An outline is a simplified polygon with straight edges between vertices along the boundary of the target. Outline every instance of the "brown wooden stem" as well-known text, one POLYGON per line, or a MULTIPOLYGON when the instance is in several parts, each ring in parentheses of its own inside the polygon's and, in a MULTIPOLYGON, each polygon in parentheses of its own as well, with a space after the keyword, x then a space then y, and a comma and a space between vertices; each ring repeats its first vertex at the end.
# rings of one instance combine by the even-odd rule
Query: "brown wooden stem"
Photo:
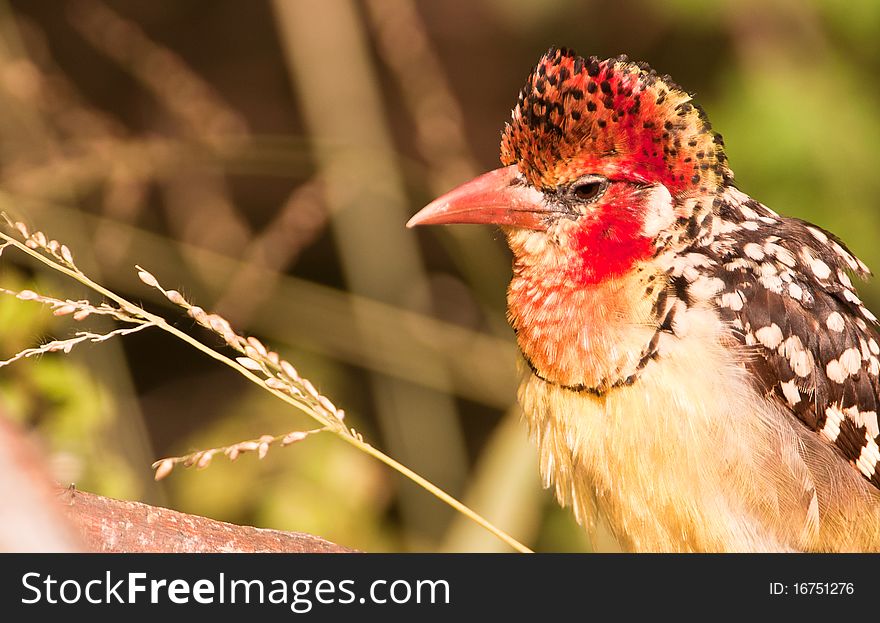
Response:
POLYGON ((180 552, 184 553, 237 552, 341 553, 353 551, 316 536, 304 533, 290 532, 236 525, 137 502, 117 500, 74 490, 59 495, 67 516, 75 526, 88 550, 103 552, 180 552))
POLYGON ((131 501, 122 501, 59 486, 50 479, 40 448, 22 430, 0 414, 0 551, 39 552, 180 552, 184 553, 239 552, 341 553, 354 551, 309 534, 241 526, 131 501))

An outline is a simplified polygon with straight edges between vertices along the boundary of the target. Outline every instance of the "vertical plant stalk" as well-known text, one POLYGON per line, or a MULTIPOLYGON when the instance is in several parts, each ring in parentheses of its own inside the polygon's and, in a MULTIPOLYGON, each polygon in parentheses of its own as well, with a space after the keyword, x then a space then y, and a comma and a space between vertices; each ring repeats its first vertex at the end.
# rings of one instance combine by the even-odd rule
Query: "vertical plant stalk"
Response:
MULTIPOLYGON (((412 293, 431 291, 416 239, 402 226, 412 211, 392 137, 373 56, 357 3, 351 0, 301 0, 294 2, 276 0, 273 5, 281 48, 296 92, 307 134, 313 140, 315 164, 325 183, 327 206, 332 216, 330 226, 348 289, 355 294, 406 309, 412 309, 412 293), (329 70, 329 66, 344 68, 344 78, 329 70)), ((434 391, 372 373, 369 378, 383 440, 392 453, 455 490, 462 489, 466 480, 466 451, 456 404, 451 395, 451 373, 442 363, 433 358, 420 362, 429 369, 441 391, 434 391)), ((402 485, 398 494, 405 526, 438 537, 446 530, 452 515, 424 507, 418 500, 419 491, 402 485)), ((353 303, 351 311, 360 341, 374 350, 384 349, 361 306, 353 303)))

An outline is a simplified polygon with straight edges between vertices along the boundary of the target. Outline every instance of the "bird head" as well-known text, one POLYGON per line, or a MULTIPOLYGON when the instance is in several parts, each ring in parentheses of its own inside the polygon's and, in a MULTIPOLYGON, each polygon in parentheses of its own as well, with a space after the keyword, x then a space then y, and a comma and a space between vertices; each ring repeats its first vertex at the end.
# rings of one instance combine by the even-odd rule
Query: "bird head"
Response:
POLYGON ((561 269, 567 282, 583 286, 602 283, 632 269, 633 265, 648 258, 689 226, 694 210, 700 207, 695 199, 710 196, 731 179, 720 135, 714 134, 702 110, 690 102, 691 97, 667 77, 623 57, 601 61, 594 57, 582 58, 567 49, 550 48, 531 73, 503 133, 501 152, 503 167, 484 174, 437 199, 413 217, 407 225, 462 223, 483 223, 501 226, 519 264, 561 269))

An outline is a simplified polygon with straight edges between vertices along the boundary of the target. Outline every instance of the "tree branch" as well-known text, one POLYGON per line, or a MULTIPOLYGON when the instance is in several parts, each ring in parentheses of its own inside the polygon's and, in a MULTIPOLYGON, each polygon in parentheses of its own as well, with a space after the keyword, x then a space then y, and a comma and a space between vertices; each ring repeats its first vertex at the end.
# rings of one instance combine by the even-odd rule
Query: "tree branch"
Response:
POLYGON ((288 532, 237 525, 130 501, 122 501, 70 489, 59 496, 67 516, 77 528, 82 539, 88 549, 100 552, 170 552, 185 553, 238 552, 341 553, 354 551, 313 535, 296 532, 288 532))
POLYGON ((0 551, 37 552, 63 552, 84 551, 107 552, 180 552, 184 553, 239 552, 341 553, 354 551, 313 535, 241 526, 135 502, 117 500, 58 486, 49 475, 39 448, 20 428, 0 414, 0 501, 0 551))

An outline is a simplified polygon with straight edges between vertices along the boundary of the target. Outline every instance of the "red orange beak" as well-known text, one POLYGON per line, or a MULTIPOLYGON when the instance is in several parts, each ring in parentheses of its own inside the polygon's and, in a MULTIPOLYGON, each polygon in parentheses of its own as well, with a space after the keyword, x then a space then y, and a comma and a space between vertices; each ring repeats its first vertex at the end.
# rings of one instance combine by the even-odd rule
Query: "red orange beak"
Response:
POLYGON ((506 225, 525 229, 546 230, 546 218, 550 212, 539 190, 518 181, 517 165, 510 165, 484 174, 464 184, 433 201, 408 220, 407 227, 419 225, 465 223, 506 225))

